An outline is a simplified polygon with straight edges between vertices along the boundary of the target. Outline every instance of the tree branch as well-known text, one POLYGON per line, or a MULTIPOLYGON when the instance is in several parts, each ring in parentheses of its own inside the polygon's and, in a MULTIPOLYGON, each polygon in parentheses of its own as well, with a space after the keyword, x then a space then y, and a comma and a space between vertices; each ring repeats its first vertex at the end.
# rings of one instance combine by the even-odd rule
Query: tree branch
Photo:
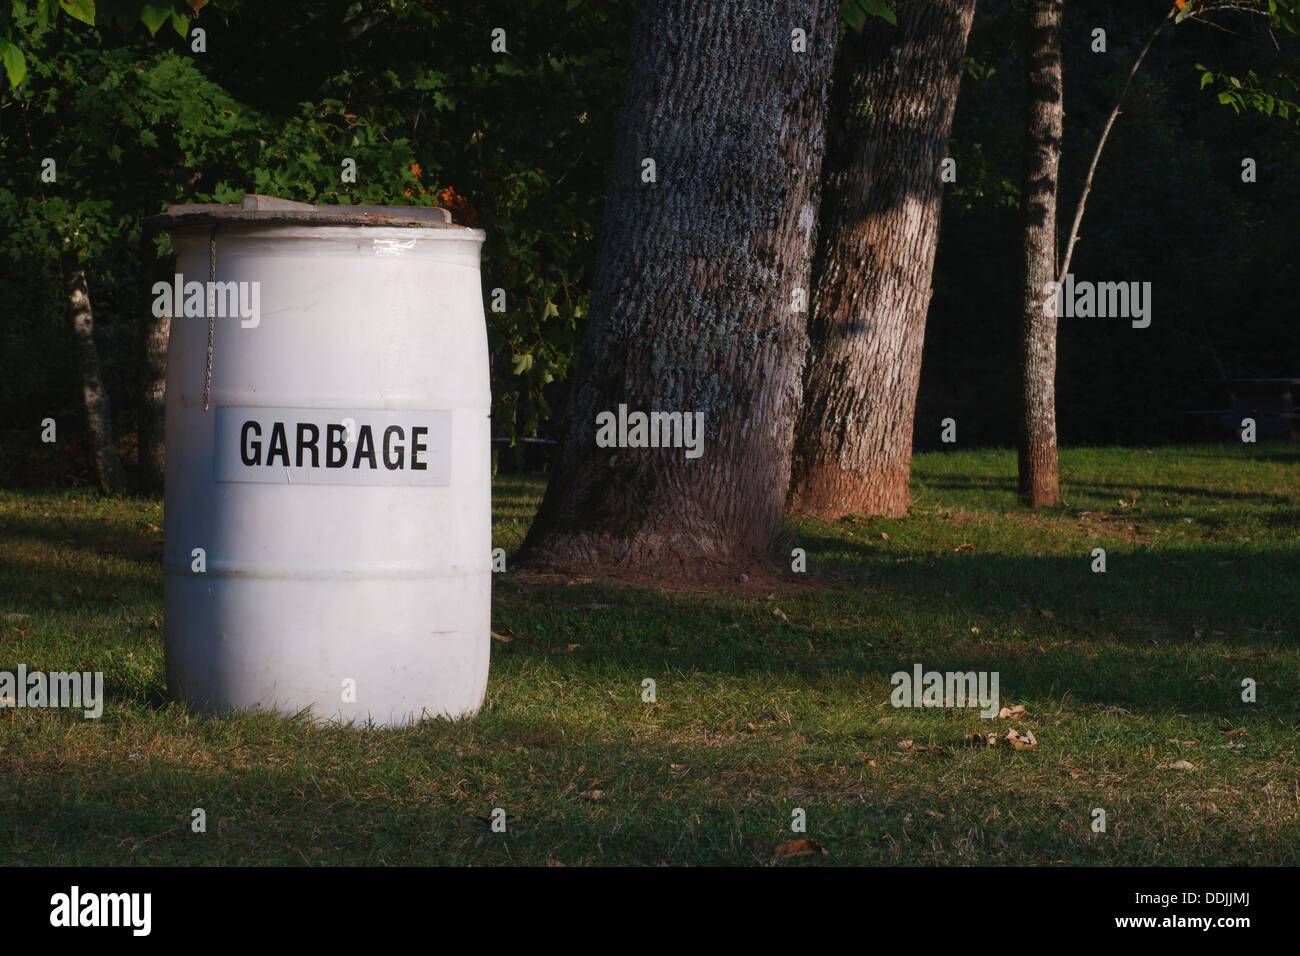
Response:
POLYGON ((1115 121, 1119 115, 1132 81, 1150 49, 1156 40, 1173 19, 1177 12, 1177 8, 1172 8, 1144 45, 1129 72, 1117 101, 1106 122, 1094 153, 1076 208, 1067 245, 1058 280, 1061 284, 1065 284, 1074 248, 1078 238, 1078 232, 1100 158, 1115 121))

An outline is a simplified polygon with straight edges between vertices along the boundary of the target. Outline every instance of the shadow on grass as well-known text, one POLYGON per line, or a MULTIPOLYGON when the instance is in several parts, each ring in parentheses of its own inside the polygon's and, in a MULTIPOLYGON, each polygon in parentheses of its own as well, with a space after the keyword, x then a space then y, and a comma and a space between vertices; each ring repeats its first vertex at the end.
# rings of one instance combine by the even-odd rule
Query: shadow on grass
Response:
POLYGON ((819 565, 819 550, 852 556, 827 559, 836 591, 782 594, 767 600, 675 595, 598 585, 549 588, 499 587, 493 626, 508 626, 520 637, 495 649, 496 661, 546 663, 563 674, 634 678, 702 674, 717 680, 766 677, 812 692, 860 684, 876 702, 887 697, 890 675, 920 662, 927 670, 999 671, 1003 699, 1070 698, 1145 713, 1177 712, 1240 718, 1242 678, 1250 677, 1260 683, 1259 710, 1295 718, 1300 709, 1293 673, 1300 662, 1300 607, 1293 581, 1300 580, 1300 553, 1253 550, 1225 563, 1221 552, 1202 550, 1114 553, 1107 574, 1092 574, 1089 559, 963 555, 901 560, 833 539, 803 538, 812 568, 819 565))
POLYGON ((25 778, 26 796, 0 795, 0 817, 6 854, 20 863, 102 865, 442 864, 637 864, 749 865, 773 862, 772 846, 790 839, 790 807, 813 807, 814 836, 831 854, 793 864, 1045 863, 1064 861, 1137 865, 1159 863, 1294 862, 1300 849, 1293 829, 1259 841, 1262 823, 1250 815, 1207 813, 1180 818, 1167 813, 1167 786, 1124 793, 1120 814, 1135 821, 1125 841, 1095 839, 1087 826, 1094 787, 1006 786, 1035 772, 1034 757, 987 751, 972 755, 959 774, 931 762, 910 771, 905 757, 880 757, 880 769, 850 773, 825 757, 802 767, 749 755, 720 763, 718 748, 697 744, 569 739, 528 749, 529 774, 489 752, 491 740, 528 740, 530 723, 495 718, 478 733, 487 740, 436 753, 400 744, 382 761, 359 759, 361 744, 341 739, 339 759, 325 772, 306 752, 280 766, 192 767, 173 759, 150 758, 115 771, 95 763, 65 762, 58 774, 38 772, 25 778), (194 806, 205 808, 207 832, 195 835, 190 825, 194 806), (508 814, 505 833, 491 831, 494 807, 508 814), (598 803, 581 796, 596 779, 604 795, 598 803))
MULTIPOLYGON (((1300 611, 1300 552, 1260 542, 1225 542, 1224 546, 1113 550, 1104 575, 1090 572, 1090 557, 942 553, 848 540, 800 529, 791 540, 808 551, 810 570, 831 587, 758 598, 680 594, 596 585, 525 586, 508 575, 497 575, 492 626, 518 635, 510 644, 494 645, 494 667, 544 664, 562 675, 639 682, 644 676, 698 674, 725 681, 770 676, 795 689, 860 687, 878 699, 891 674, 919 663, 933 670, 997 670, 1004 699, 1063 696, 1143 712, 1182 712, 1231 716, 1241 709, 1237 687, 1244 676, 1260 681, 1260 711, 1296 714, 1294 679, 1300 611)), ((10 519, 0 531, 0 603, 42 619, 7 625, 0 667, 23 662, 48 669, 85 669, 87 660, 106 659, 108 692, 156 708, 163 704, 158 631, 124 627, 123 618, 161 618, 161 575, 156 541, 10 519), (23 548, 33 539, 72 552, 81 562, 23 548), (151 670, 125 669, 124 654, 150 659, 151 670)), ((522 478, 517 493, 530 495, 537 482, 522 478)), ((1290 508, 1272 520, 1294 522, 1298 513, 1290 508)))

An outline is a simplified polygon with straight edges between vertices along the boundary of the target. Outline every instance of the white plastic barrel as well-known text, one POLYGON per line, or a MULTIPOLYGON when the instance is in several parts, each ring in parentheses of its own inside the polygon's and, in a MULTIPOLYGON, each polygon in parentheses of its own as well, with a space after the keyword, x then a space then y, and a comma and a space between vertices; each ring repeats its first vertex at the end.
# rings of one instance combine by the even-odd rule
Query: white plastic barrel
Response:
POLYGON ((180 280, 153 291, 172 311, 166 390, 165 641, 168 692, 205 712, 257 709, 383 726, 475 713, 484 699, 490 649, 490 457, 488 357, 479 268, 482 231, 452 225, 442 210, 374 207, 320 207, 250 196, 239 206, 176 206, 152 223, 171 232, 180 280), (210 372, 208 311, 215 313, 210 372))

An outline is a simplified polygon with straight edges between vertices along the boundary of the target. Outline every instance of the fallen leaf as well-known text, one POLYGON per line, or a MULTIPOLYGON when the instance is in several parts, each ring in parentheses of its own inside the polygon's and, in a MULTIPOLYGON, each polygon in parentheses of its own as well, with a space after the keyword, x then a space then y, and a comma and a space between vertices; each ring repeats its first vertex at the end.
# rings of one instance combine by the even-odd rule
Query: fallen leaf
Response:
POLYGON ((963 552, 970 552, 974 550, 974 543, 965 543, 954 548, 954 552, 962 553, 963 552))
POLYGON ((566 864, 563 863, 552 858, 548 858, 547 867, 566 867, 566 864))
POLYGON ((493 631, 490 631, 491 638, 500 642, 507 643, 511 642, 511 638, 493 631))
POLYGON ((881 539, 885 541, 891 541, 890 537, 887 533, 881 532, 881 539))
POLYGON ((1156 767, 1157 770, 1195 770, 1194 764, 1186 760, 1179 760, 1171 764, 1158 764, 1156 767))
POLYGON ((580 798, 592 801, 598 801, 604 798, 605 792, 601 789, 590 789, 579 794, 580 798))
POLYGON ((571 653, 580 647, 580 645, 575 643, 571 643, 567 645, 567 651, 571 653))
POLYGON ((779 618, 789 624, 789 619, 783 611, 779 608, 773 608, 773 615, 779 618))
POLYGON ((796 840, 776 845, 773 849, 773 854, 776 860, 785 860, 807 856, 828 856, 828 851, 812 840, 800 838, 796 840))
POLYGON ((1037 746, 1037 740, 1031 730, 1021 734, 1014 729, 1000 733, 974 734, 965 739, 967 745, 978 747, 985 746, 994 747, 1000 744, 1008 744, 1018 751, 1032 749, 1037 746))
POLYGON ((1028 731, 1023 735, 1019 734, 1013 729, 1006 733, 1006 740, 1017 750, 1031 749, 1036 747, 1037 741, 1032 731, 1028 731))
POLYGON ((937 745, 916 744, 911 740, 899 741, 900 748, 911 751, 915 753, 932 753, 939 756, 947 755, 944 747, 937 745))
POLYGON ((1011 708, 1002 708, 999 713, 999 718, 1003 719, 1018 720, 1026 713, 1024 705, 1016 705, 1011 708))

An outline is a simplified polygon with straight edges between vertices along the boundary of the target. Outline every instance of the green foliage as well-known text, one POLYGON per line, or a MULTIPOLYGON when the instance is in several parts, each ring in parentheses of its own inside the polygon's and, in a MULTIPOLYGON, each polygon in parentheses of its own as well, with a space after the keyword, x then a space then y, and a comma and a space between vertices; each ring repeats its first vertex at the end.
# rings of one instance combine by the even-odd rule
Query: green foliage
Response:
MULTIPOLYGON (((26 76, 25 61, 21 38, 34 32, 39 34, 60 28, 59 14, 93 27, 96 23, 96 0, 11 0, 0 11, 0 56, 10 85, 17 88, 26 76)), ((148 2, 141 0, 99 0, 99 10, 105 14, 100 20, 122 25, 141 22, 153 37, 161 25, 169 21, 180 36, 187 36, 189 19, 207 4, 207 0, 148 2)))
POLYGON ((1219 103, 1231 106, 1236 114, 1249 110, 1270 117, 1274 116, 1300 123, 1300 70, 1295 60, 1279 61, 1267 75, 1262 75, 1252 68, 1240 76, 1213 71, 1199 63, 1195 67, 1201 73, 1200 88, 1217 88, 1216 98, 1219 103))
POLYGON ((886 0, 844 0, 839 11, 840 19, 853 29, 861 31, 865 28, 868 18, 873 16, 883 19, 892 25, 897 26, 896 16, 890 8, 886 0))
POLYGON ((959 173, 957 181, 946 187, 946 196, 965 214, 978 208, 1004 207, 1010 209, 1019 209, 1020 189, 1018 181, 1011 175, 999 171, 996 161, 992 159, 985 144, 977 141, 973 142, 951 138, 949 144, 949 156, 956 160, 959 173))
MULTIPOLYGON (((64 271, 73 261, 87 268, 114 409, 129 409, 137 389, 134 353, 144 289, 168 269, 168 239, 143 233, 138 220, 177 202, 233 202, 249 190, 315 203, 436 204, 449 206, 458 222, 485 228, 484 287, 506 290, 506 312, 488 312, 494 399, 494 435, 537 435, 570 368, 582 324, 616 116, 631 1, 575 5, 561 18, 542 1, 477 0, 452 10, 407 0, 329 0, 306 7, 228 0, 201 9, 209 51, 197 56, 165 27, 161 14, 194 15, 187 5, 122 3, 99 3, 95 25, 74 21, 56 6, 14 2, 7 10, 15 42, 3 52, 27 74, 0 94, 5 135, 0 145, 0 217, 11 226, 0 239, 14 266, 0 281, 0 358, 19 364, 34 350, 60 363, 64 271), (509 27, 508 53, 491 52, 489 30, 497 22, 509 27), (358 182, 340 183, 342 159, 356 160, 358 182), (57 161, 57 182, 40 182, 44 157, 57 161)), ((62 398, 48 395, 48 379, 33 370, 0 388, 0 405, 15 418, 73 401, 71 372, 62 398)))
POLYGON ((1200 76, 1200 89, 1214 92, 1219 103, 1230 107, 1238 114, 1249 111, 1300 123, 1300 58, 1279 54, 1275 36, 1280 33, 1300 35, 1300 0, 1241 0, 1222 4, 1213 0, 1198 0, 1187 5, 1175 18, 1177 23, 1192 18, 1216 22, 1215 14, 1250 15, 1244 18, 1246 24, 1258 31, 1262 27, 1271 41, 1252 66, 1244 70, 1214 70, 1199 62, 1194 65, 1200 76), (1270 52, 1274 54, 1268 63, 1264 64, 1264 56, 1270 52))
POLYGON ((632 0, 595 4, 571 4, 563 17, 545 0, 475 0, 446 9, 422 3, 373 0, 281 11, 236 1, 229 4, 232 28, 241 34, 239 59, 216 64, 230 91, 278 113, 288 108, 280 99, 330 97, 370 120, 374 149, 410 150, 421 175, 397 181, 395 164, 376 166, 378 155, 357 162, 361 179, 383 178, 410 192, 413 201, 434 201, 451 208, 456 221, 485 229, 483 276, 485 301, 492 303, 494 288, 505 290, 505 312, 487 311, 493 394, 493 434, 514 439, 542 431, 571 368, 578 334, 583 324, 617 114, 632 0), (507 31, 505 53, 491 51, 491 30, 499 24, 507 31), (341 55, 323 62, 315 52, 323 42, 336 45, 341 55))

